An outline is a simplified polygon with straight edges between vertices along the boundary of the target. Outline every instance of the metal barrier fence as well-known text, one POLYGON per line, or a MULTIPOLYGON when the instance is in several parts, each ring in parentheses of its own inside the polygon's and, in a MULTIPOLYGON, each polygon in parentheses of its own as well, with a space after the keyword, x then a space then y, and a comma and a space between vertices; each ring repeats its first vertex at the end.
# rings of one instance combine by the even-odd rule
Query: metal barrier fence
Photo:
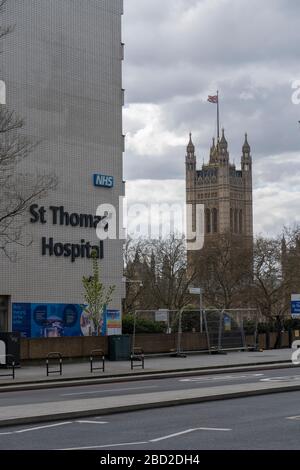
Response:
POLYGON ((165 309, 155 310, 137 310, 134 315, 134 321, 132 343, 132 353, 137 346, 144 350, 146 356, 152 356, 165 354, 180 357, 184 357, 186 353, 201 352, 207 352, 211 353, 234 350, 248 350, 257 346, 257 328, 259 316, 257 309, 251 308, 242 308, 238 309, 192 309, 170 310, 165 309), (149 329, 156 333, 160 333, 165 335, 162 351, 158 353, 147 352, 147 335, 142 336, 144 330, 150 331, 149 329), (252 338, 251 345, 247 344, 245 326, 252 328, 252 338), (187 335, 184 333, 194 333, 187 335))
POLYGON ((240 350, 249 350, 249 348, 257 348, 257 328, 259 317, 259 313, 257 309, 249 308, 243 308, 241 309, 205 309, 203 313, 208 347, 209 352, 216 352, 240 350), (247 344, 245 328, 247 325, 252 329, 253 340, 252 345, 247 344))
POLYGON ((15 356, 12 354, 6 354, 0 356, 0 367, 1 369, 4 368, 7 370, 11 369, 11 372, 3 373, 0 374, 0 377, 13 377, 11 378, 15 379, 15 356), (4 361, 2 364, 2 357, 6 359, 4 361), (7 360, 9 358, 10 358, 10 362, 9 364, 7 360))

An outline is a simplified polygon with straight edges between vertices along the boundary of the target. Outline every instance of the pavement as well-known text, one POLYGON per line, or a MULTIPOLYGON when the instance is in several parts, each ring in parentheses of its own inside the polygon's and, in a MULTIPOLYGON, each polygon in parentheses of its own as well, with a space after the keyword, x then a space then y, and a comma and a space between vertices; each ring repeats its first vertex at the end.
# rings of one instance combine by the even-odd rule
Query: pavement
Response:
POLYGON ((149 375, 163 373, 168 373, 202 371, 204 372, 216 369, 223 369, 235 367, 247 367, 263 365, 291 364, 291 349, 280 349, 278 350, 268 350, 261 352, 230 352, 226 354, 193 354, 186 357, 172 357, 168 356, 150 357, 145 357, 145 371, 140 367, 135 367, 133 371, 130 370, 130 361, 106 361, 105 372, 100 371, 96 371, 91 374, 89 361, 82 362, 72 362, 66 359, 63 364, 63 373, 61 377, 57 374, 52 374, 47 378, 45 364, 33 365, 26 365, 16 369, 15 381, 10 377, 1 376, 9 371, 0 368, 0 392, 2 387, 14 384, 30 384, 47 383, 61 381, 88 380, 96 378, 111 378, 126 377, 128 378, 140 375, 149 375))

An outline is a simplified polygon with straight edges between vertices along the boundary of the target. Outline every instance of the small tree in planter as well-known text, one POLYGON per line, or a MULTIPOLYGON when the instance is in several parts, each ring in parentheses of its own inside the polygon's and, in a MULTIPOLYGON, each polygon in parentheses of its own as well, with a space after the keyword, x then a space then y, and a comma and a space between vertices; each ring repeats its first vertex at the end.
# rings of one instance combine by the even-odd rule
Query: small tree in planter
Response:
POLYGON ((83 286, 85 291, 84 296, 85 303, 84 310, 92 325, 92 329, 97 336, 101 334, 101 330, 103 322, 103 315, 105 307, 107 306, 112 299, 112 295, 116 287, 114 286, 105 287, 100 278, 100 268, 96 252, 94 250, 91 255, 92 259, 92 268, 93 274, 88 277, 84 276, 82 280, 83 286))

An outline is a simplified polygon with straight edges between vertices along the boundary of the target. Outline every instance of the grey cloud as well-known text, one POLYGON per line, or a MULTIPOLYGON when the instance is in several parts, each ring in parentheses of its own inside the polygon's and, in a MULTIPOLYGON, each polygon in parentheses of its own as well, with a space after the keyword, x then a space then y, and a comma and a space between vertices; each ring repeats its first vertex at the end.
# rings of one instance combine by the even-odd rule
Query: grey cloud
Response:
POLYGON ((290 57, 295 58, 294 54, 298 46, 298 18, 296 14, 290 14, 288 5, 284 9, 284 2, 271 0, 250 0, 226 0, 199 2, 184 2, 176 0, 166 0, 162 3, 145 0, 130 0, 131 7, 128 11, 129 17, 134 4, 136 6, 134 20, 125 25, 125 36, 128 47, 128 59, 141 67, 148 66, 153 63, 163 65, 181 62, 196 62, 204 64, 212 64, 216 62, 220 64, 230 64, 264 61, 275 55, 286 58, 290 57), (188 18, 188 11, 192 12, 188 18))
MULTIPOLYGON (((239 165, 244 132, 248 131, 254 162, 254 187, 278 189, 275 183, 286 184, 287 191, 300 188, 300 165, 295 161, 285 164, 284 156, 299 151, 300 133, 300 105, 296 106, 291 101, 292 92, 291 82, 300 78, 299 47, 300 38, 299 27, 300 2, 296 0, 163 0, 129 0, 125 3, 124 38, 126 45, 126 59, 124 65, 124 81, 127 103, 154 103, 161 108, 164 129, 179 137, 188 139, 188 132, 192 131, 196 146, 199 167, 203 159, 207 160, 211 138, 216 132, 216 107, 206 102, 206 97, 218 88, 221 94, 221 121, 225 128, 232 161, 239 165), (293 188, 289 188, 289 181, 293 181, 293 188), (280 155, 281 159, 273 157, 280 155)), ((185 145, 170 147, 161 155, 137 155, 131 150, 126 152, 125 166, 127 179, 184 179, 185 145)), ((273 231, 284 218, 284 210, 296 202, 280 200, 280 206, 273 219, 265 221, 265 227, 273 231)), ((279 197, 287 197, 284 191, 279 197)))

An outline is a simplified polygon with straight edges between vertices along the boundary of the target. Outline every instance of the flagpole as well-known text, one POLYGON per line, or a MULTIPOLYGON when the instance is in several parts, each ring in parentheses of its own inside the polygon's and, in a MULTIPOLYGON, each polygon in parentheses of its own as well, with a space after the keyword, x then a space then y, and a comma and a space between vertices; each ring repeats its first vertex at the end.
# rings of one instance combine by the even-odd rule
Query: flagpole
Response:
POLYGON ((217 142, 219 142, 220 134, 220 127, 219 110, 219 91, 217 91, 217 142))

